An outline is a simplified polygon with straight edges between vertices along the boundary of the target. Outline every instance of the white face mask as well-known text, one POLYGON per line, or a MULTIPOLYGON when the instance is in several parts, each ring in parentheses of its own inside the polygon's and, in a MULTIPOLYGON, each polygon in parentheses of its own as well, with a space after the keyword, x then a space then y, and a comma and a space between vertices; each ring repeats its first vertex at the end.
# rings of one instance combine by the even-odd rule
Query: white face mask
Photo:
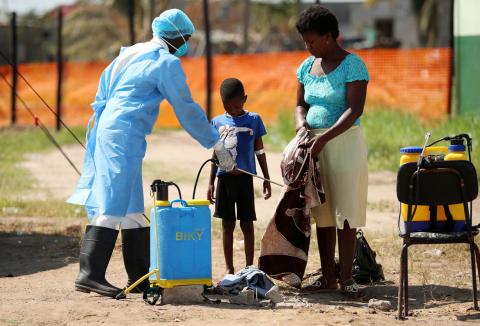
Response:
POLYGON ((174 24, 169 20, 167 19, 168 22, 178 31, 184 42, 181 46, 177 48, 178 47, 173 46, 170 42, 169 43, 166 39, 162 38, 166 43, 176 50, 173 54, 174 55, 178 57, 181 57, 187 54, 188 52, 188 47, 189 49, 188 43, 180 31, 175 24, 174 24))

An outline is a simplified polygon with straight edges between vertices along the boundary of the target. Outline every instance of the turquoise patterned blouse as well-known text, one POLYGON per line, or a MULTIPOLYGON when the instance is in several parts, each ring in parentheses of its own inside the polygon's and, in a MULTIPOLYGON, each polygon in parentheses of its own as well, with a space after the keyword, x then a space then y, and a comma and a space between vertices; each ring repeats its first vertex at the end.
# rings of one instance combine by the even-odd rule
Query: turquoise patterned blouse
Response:
MULTIPOLYGON (((310 72, 315 57, 311 56, 304 61, 297 70, 297 77, 300 83, 304 84, 304 101, 311 106, 307 111, 306 120, 310 128, 314 129, 331 127, 348 108, 346 93, 346 84, 350 82, 361 80, 369 81, 369 75, 365 64, 357 55, 350 53, 343 60, 335 69, 326 75, 318 76, 311 75, 310 72)), ((360 122, 358 118, 353 125, 359 125, 360 122)))

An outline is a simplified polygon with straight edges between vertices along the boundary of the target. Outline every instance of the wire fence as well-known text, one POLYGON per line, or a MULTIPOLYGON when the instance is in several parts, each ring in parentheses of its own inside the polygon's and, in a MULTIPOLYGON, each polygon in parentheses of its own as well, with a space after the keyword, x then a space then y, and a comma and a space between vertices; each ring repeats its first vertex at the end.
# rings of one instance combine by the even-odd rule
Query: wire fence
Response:
MULTIPOLYGON (((368 88, 366 110, 384 109, 405 111, 426 119, 436 119, 444 117, 448 114, 450 95, 451 48, 433 48, 431 49, 375 49, 355 51, 366 63, 371 79, 368 88)), ((223 110, 219 94, 219 86, 223 79, 230 77, 236 77, 243 81, 248 95, 247 109, 260 113, 267 123, 274 123, 279 113, 285 110, 293 111, 296 97, 296 69, 309 54, 302 51, 241 55, 223 55, 215 56, 213 62, 213 115, 221 114, 223 110)), ((101 73, 108 63, 70 63, 65 63, 64 74, 63 99, 64 106, 62 118, 69 125, 85 125, 92 112, 90 105, 94 98, 101 73)), ((56 67, 55 63, 39 63, 35 64, 20 64, 19 70, 45 99, 51 106, 55 104, 56 67)), ((203 58, 187 58, 181 60, 194 100, 200 103, 205 102, 205 71, 203 58)), ((18 93, 42 120, 47 125, 53 126, 56 118, 49 112, 35 95, 23 82, 19 80, 18 93)), ((0 91, 0 126, 8 125, 10 120, 10 91, 8 87, 1 86, 0 91)), ((178 123, 172 110, 166 102, 161 105, 162 112, 156 125, 164 127, 177 127, 178 123)), ((30 116, 19 106, 18 113, 18 124, 32 124, 30 116)), ((6 66, 0 66, 0 73, 10 76, 10 69, 6 66)))

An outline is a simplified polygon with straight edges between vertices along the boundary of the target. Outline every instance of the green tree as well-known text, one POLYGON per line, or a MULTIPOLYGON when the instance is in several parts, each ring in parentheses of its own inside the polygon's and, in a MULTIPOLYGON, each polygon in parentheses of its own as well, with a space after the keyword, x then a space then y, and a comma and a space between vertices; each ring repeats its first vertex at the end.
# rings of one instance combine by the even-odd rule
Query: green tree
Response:
MULTIPOLYGON (((151 23, 154 17, 158 16, 163 11, 173 4, 177 7, 181 7, 185 1, 177 0, 173 2, 170 0, 134 0, 134 9, 135 31, 137 41, 145 41, 151 37, 151 23)), ((103 0, 105 5, 116 10, 128 19, 130 13, 129 4, 129 0, 103 0)))

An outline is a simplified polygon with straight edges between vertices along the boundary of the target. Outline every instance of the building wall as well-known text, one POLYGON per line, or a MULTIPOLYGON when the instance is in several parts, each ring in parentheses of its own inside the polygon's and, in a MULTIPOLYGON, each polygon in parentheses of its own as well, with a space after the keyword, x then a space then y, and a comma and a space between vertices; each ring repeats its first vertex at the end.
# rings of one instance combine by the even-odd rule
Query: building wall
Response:
POLYGON ((454 11, 454 32, 455 40, 454 44, 455 48, 455 82, 456 108, 459 113, 467 113, 471 112, 480 113, 480 94, 479 90, 480 78, 480 67, 479 63, 480 53, 480 25, 478 15, 480 12, 480 1, 476 0, 455 0, 454 11))
POLYGON ((400 47, 409 48, 419 47, 418 31, 416 17, 411 7, 411 1, 399 0, 381 0, 373 4, 361 3, 352 3, 346 4, 342 3, 334 4, 329 3, 324 5, 336 13, 339 20, 342 34, 349 37, 358 36, 367 36, 375 30, 375 21, 380 20, 391 19, 393 26, 393 37, 400 42, 400 47))
POLYGON ((422 41, 418 21, 418 15, 413 6, 411 0, 379 0, 373 3, 329 3, 324 4, 336 13, 339 20, 342 34, 347 37, 351 37, 358 36, 367 37, 367 41, 363 47, 373 46, 372 40, 368 43, 369 36, 373 37, 375 29, 375 25, 376 21, 387 20, 391 20, 393 29, 393 38, 398 42, 397 46, 401 48, 434 47, 450 47, 451 37, 451 20, 452 0, 433 0, 435 7, 435 11, 432 16, 436 36, 434 44, 426 44, 425 40, 422 41))

